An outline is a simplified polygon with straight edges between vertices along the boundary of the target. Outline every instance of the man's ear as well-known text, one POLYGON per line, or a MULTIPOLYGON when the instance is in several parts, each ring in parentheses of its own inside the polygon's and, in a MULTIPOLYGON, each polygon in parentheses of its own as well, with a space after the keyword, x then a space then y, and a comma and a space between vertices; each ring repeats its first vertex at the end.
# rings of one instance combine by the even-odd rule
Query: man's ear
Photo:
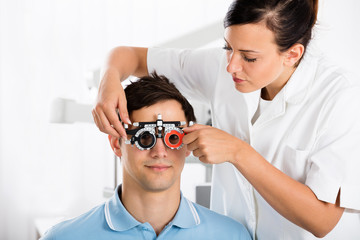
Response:
POLYGON ((120 147, 120 143, 119 142, 121 139, 120 140, 117 138, 110 135, 108 135, 108 137, 111 147, 112 148, 115 155, 119 157, 123 156, 122 155, 120 147))
POLYGON ((304 53, 304 46, 301 44, 297 43, 295 44, 287 50, 285 54, 286 54, 285 63, 287 66, 291 66, 291 67, 295 66, 298 61, 300 60, 304 53))

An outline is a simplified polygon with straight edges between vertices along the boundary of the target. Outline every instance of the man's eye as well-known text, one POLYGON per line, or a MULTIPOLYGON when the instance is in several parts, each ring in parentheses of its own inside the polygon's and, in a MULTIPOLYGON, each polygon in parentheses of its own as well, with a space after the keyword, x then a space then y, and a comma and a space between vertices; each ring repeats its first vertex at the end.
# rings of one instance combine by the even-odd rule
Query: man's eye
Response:
POLYGON ((175 145, 176 144, 179 142, 179 136, 175 134, 173 134, 169 137, 169 141, 170 143, 175 145))
POLYGON ((147 146, 151 144, 152 144, 153 139, 152 135, 148 132, 145 132, 145 133, 141 135, 140 140, 140 141, 142 145, 147 146))

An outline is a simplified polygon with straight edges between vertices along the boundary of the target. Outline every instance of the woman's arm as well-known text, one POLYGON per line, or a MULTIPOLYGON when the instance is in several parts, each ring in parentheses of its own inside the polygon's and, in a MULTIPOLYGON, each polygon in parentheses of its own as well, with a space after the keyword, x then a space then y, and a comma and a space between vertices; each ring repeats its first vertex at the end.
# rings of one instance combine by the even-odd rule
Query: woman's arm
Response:
POLYGON ((124 80, 131 75, 141 77, 139 76, 144 76, 148 75, 147 66, 147 54, 148 48, 131 47, 121 46, 122 47, 117 47, 112 50, 109 55, 106 67, 105 68, 105 72, 110 69, 116 70, 121 76, 120 82, 124 80))
POLYGON ((187 133, 182 140, 187 146, 188 150, 193 151, 194 156, 198 157, 204 163, 216 164, 226 161, 232 163, 252 185, 259 193, 277 212, 290 221, 310 232, 317 237, 323 237, 331 231, 340 219, 344 210, 343 208, 339 207, 339 195, 335 204, 328 203, 318 200, 309 187, 291 178, 272 165, 258 153, 247 143, 221 130, 212 127, 199 125, 195 125, 183 130, 187 133))
POLYGON ((267 202, 280 214, 288 220, 310 232, 317 237, 323 237, 329 233, 336 225, 342 216, 344 209, 339 206, 339 202, 340 190, 335 204, 328 203, 318 200, 316 196, 309 187, 293 179, 282 172, 268 162, 249 145, 243 142, 241 148, 248 148, 245 155, 239 154, 231 162, 244 176, 267 202))
POLYGON ((130 122, 127 109, 127 104, 125 94, 121 82, 126 79, 131 75, 138 76, 143 76, 148 75, 147 64, 147 48, 127 47, 117 47, 111 51, 106 65, 102 72, 103 72, 100 84, 96 105, 92 111, 94 121, 98 128, 103 132, 118 138, 120 137, 126 137, 126 133, 119 120, 116 111, 118 108, 120 117, 125 122, 130 122))

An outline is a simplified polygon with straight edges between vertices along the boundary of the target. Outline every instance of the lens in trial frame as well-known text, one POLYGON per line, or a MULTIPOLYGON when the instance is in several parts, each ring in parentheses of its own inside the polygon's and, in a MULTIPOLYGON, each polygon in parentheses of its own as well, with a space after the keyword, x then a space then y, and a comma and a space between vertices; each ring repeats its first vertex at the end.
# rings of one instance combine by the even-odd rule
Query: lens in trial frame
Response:
POLYGON ((180 139, 178 135, 176 134, 172 134, 171 136, 170 134, 169 141, 172 145, 174 145, 178 144, 180 139))
POLYGON ((166 133, 165 134, 164 141, 167 146, 172 149, 177 149, 181 148, 182 144, 182 139, 184 135, 184 133, 180 130, 181 131, 176 130, 172 130, 166 133))
POLYGON ((155 142, 155 138, 154 135, 147 131, 146 131, 142 133, 141 133, 139 137, 139 142, 142 147, 147 148, 152 147, 152 144, 153 146, 155 142))

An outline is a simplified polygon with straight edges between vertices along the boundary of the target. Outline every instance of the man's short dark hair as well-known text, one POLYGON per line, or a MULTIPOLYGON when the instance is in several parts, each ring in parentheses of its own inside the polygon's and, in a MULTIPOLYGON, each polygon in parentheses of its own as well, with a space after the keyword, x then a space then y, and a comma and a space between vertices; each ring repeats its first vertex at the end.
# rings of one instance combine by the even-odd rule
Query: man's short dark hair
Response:
POLYGON ((162 101, 169 100, 175 100, 180 103, 184 112, 187 122, 192 121, 196 121, 193 108, 186 98, 181 94, 174 84, 169 81, 165 76, 159 75, 154 71, 148 76, 141 77, 138 81, 132 83, 125 88, 125 93, 127 101, 127 107, 129 115, 134 111, 142 108, 150 106, 162 101))

